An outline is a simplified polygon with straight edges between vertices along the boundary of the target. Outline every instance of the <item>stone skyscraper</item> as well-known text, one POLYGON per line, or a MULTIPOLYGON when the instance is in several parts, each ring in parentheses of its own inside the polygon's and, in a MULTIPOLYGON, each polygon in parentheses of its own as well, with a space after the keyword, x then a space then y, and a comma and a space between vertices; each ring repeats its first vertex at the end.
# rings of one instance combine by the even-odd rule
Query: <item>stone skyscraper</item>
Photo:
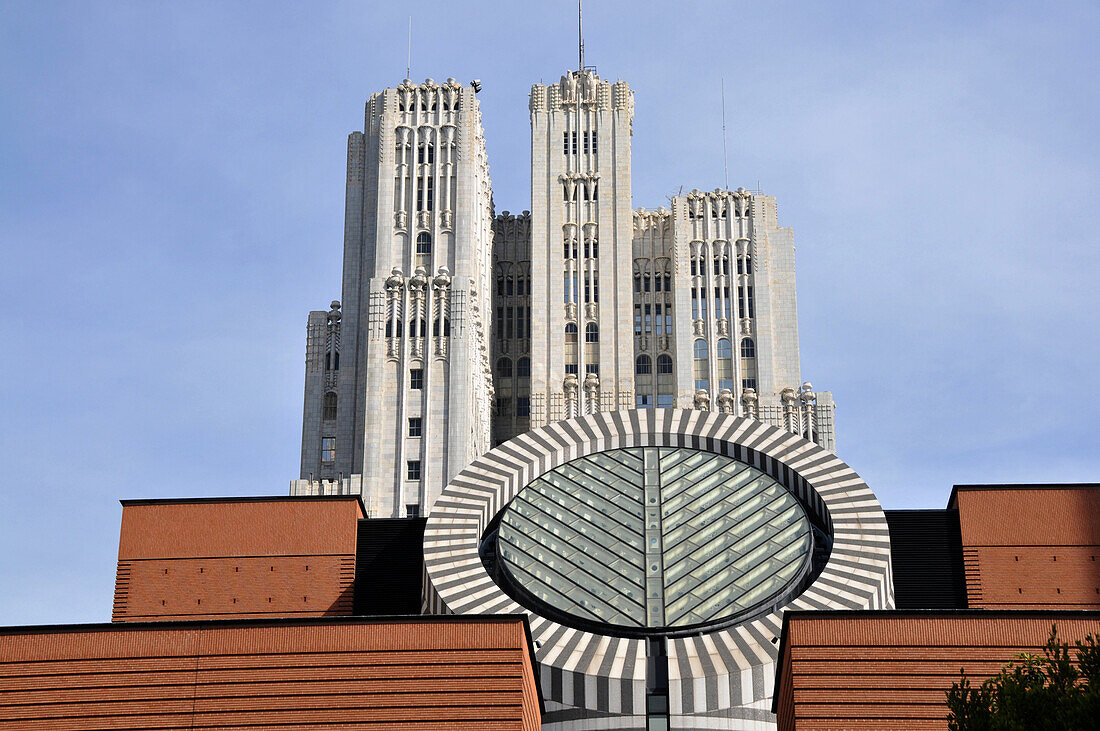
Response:
POLYGON ((487 323, 491 234, 491 190, 479 106, 474 89, 449 80, 441 84, 429 80, 375 93, 366 104, 364 131, 350 134, 348 149, 342 300, 328 312, 313 312, 309 317, 301 475, 291 492, 361 492, 372 515, 413 515, 430 506, 449 479, 489 446, 490 378, 487 323))
POLYGON ((366 132, 350 136, 342 307, 310 313, 301 479, 292 482, 292 493, 361 492, 373 516, 424 514, 450 478, 489 446, 546 423, 582 415, 631 408, 688 408, 760 418, 835 450, 833 397, 802 382, 799 362, 793 233, 779 225, 775 198, 741 189, 676 195, 668 208, 634 209, 631 191, 634 94, 625 82, 605 82, 591 68, 565 74, 558 83, 533 86, 530 97, 532 202, 529 212, 492 216, 490 187, 475 89, 454 84, 411 83, 373 95, 367 106, 366 132))

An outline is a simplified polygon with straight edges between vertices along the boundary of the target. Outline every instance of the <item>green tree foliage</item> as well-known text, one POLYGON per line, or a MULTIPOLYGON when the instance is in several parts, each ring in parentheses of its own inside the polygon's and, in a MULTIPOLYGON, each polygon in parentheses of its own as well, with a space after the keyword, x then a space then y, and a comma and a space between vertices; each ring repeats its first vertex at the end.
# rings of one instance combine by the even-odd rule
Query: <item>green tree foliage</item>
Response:
POLYGON ((1057 638, 1057 626, 1053 626, 1042 656, 1023 652, 1017 660, 1004 666, 999 674, 974 687, 962 669, 960 682, 954 683, 947 693, 950 731, 1067 731, 1100 729, 1100 642, 1091 634, 1075 644, 1075 659, 1071 657, 1071 646, 1057 638))

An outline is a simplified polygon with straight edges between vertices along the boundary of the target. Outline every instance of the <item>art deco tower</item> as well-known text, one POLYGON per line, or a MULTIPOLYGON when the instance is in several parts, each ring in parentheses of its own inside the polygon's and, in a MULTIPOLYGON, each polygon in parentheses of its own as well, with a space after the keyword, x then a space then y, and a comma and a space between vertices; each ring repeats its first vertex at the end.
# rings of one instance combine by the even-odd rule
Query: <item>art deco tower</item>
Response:
POLYGON ((672 199, 670 208, 631 210, 631 141, 634 99, 626 82, 604 82, 591 70, 567 73, 557 84, 531 88, 532 208, 517 217, 505 212, 494 220, 494 379, 496 390, 493 441, 501 442, 531 428, 578 415, 629 408, 688 408, 751 416, 801 434, 830 450, 835 448, 832 394, 815 392, 800 380, 793 233, 778 225, 776 199, 744 190, 689 193, 672 199))
POLYGON ((743 190, 692 191, 655 210, 633 209, 631 153, 634 95, 625 81, 607 82, 588 67, 531 89, 531 210, 492 217, 492 197, 476 91, 452 82, 406 83, 371 96, 363 129, 349 138, 342 303, 309 316, 301 478, 292 483, 292 493, 361 493, 373 517, 425 514, 449 480, 489 447, 533 428, 577 416, 636 408, 676 408, 723 412, 761 419, 835 450, 833 397, 800 381, 793 232, 779 225, 775 198, 743 190))
POLYGON ((328 312, 312 312, 309 317, 301 475, 292 485, 292 493, 361 492, 372 516, 396 516, 424 513, 449 479, 489 447, 490 377, 486 320, 490 288, 491 192, 481 119, 475 89, 450 80, 439 85, 430 79, 419 85, 407 80, 401 86, 372 95, 366 106, 364 131, 350 134, 348 149, 342 300, 328 312))

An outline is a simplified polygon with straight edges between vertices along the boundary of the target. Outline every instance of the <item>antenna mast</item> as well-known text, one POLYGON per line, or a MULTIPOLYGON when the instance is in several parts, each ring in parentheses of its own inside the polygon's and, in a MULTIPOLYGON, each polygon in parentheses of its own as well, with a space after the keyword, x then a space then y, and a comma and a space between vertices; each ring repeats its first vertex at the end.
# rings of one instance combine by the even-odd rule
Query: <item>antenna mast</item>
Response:
POLYGON ((411 78, 411 40, 412 18, 410 14, 408 25, 408 50, 406 78, 411 78))
POLYGON ((582 26, 582 0, 578 0, 578 34, 579 56, 579 65, 578 70, 579 72, 584 70, 584 50, 582 26))
POLYGON ((723 153, 724 182, 725 190, 729 190, 728 179, 727 144, 726 129, 726 115, 724 91, 724 77, 722 77, 721 82, 722 119, 723 153))

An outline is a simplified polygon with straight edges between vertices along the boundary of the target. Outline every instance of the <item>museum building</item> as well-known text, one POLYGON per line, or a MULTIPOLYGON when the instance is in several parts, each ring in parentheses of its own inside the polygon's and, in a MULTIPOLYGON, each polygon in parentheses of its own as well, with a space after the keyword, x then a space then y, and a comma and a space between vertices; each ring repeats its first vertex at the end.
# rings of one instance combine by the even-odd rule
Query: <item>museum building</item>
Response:
POLYGON ((288 496, 124 500, 111 623, 0 628, 0 731, 4 729, 668 729, 823 729, 946 728, 945 692, 962 666, 973 677, 989 676, 1020 651, 1042 648, 1054 623, 1068 640, 1100 632, 1100 485, 956 486, 944 510, 884 510, 868 485, 837 455, 833 396, 800 380, 793 233, 780 225, 775 198, 743 189, 680 193, 655 211, 632 207, 631 155, 634 92, 583 67, 530 90, 532 198, 529 212, 495 215, 476 84, 406 82, 372 95, 348 144, 342 300, 308 316, 301 471, 288 496))
POLYGON ((1100 631, 1099 486, 957 486, 944 510, 884 511, 864 481, 834 454, 803 438, 754 419, 690 410, 646 409, 594 414, 551 424, 511 439, 477 459, 445 488, 429 518, 369 518, 358 495, 124 500, 112 623, 0 628, 0 728, 192 728, 763 729, 946 728, 944 693, 963 666, 973 678, 991 674, 1021 651, 1038 651, 1054 623, 1068 640, 1100 631))

